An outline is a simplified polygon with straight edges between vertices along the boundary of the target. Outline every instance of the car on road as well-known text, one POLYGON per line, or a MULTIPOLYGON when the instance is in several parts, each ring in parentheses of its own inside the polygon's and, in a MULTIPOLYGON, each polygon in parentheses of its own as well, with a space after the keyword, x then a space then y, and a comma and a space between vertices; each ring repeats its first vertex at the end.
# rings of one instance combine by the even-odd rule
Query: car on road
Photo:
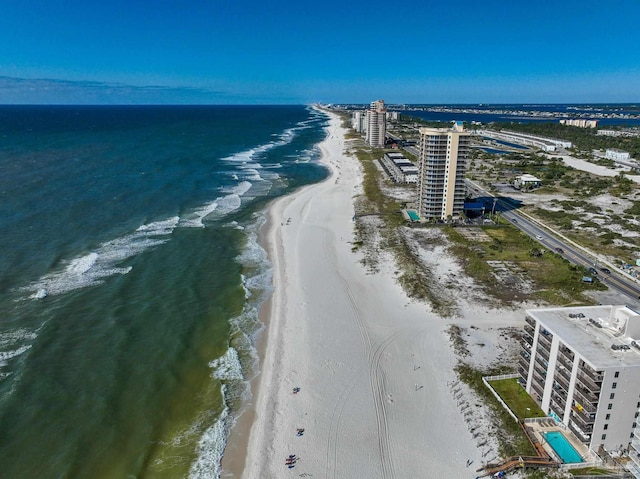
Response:
POLYGON ((597 275, 598 274, 597 270, 593 267, 591 267, 587 270, 593 275, 597 275))
POLYGON ((541 235, 536 235, 536 239, 539 240, 543 240, 543 236, 541 235))
POLYGON ((556 250, 555 251, 560 254, 564 253, 564 250, 562 248, 558 247, 554 249, 556 250))
POLYGON ((514 223, 517 223, 517 220, 516 219, 512 219, 513 224, 514 223))
POLYGON ((604 267, 599 269, 601 270, 600 271, 606 274, 611 274, 611 272, 608 268, 604 267))

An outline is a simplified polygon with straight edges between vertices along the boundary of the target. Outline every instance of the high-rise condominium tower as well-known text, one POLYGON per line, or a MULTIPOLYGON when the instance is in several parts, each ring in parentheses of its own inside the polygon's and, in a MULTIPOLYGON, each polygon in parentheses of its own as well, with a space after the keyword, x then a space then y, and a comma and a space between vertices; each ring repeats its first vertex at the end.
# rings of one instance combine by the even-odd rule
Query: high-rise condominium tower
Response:
POLYGON ((463 131, 462 122, 456 122, 451 129, 420 128, 420 147, 418 189, 418 213, 423 218, 431 218, 446 219, 461 212, 464 206, 465 190, 464 178, 468 151, 469 134, 463 131))
POLYGON ((370 108, 367 112, 367 124, 366 141, 370 146, 378 148, 383 148, 385 143, 386 127, 386 110, 384 100, 378 100, 370 103, 370 108))

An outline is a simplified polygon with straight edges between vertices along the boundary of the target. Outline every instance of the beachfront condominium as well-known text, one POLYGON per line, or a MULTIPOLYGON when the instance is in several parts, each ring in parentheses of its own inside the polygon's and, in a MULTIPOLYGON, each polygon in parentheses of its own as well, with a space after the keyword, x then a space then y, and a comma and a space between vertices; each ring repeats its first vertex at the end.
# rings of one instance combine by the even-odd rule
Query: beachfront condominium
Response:
POLYGON ((431 128, 420 128, 419 161, 419 169, 417 195, 417 204, 418 214, 423 218, 447 219, 462 212, 466 193, 464 179, 468 152, 469 134, 465 132, 461 122, 455 122, 452 128, 445 129, 431 128))
POLYGON ((579 440, 596 452, 601 446, 608 451, 623 451, 639 448, 631 455, 636 462, 640 451, 640 430, 636 429, 640 407, 640 314, 626 306, 599 305, 599 306, 553 308, 527 310, 519 368, 521 379, 527 391, 540 405, 543 411, 561 422, 571 430, 579 440))
POLYGON ((377 148, 383 148, 385 144, 386 128, 386 109, 384 100, 379 100, 371 102, 369 110, 366 113, 367 122, 366 141, 370 146, 377 148))

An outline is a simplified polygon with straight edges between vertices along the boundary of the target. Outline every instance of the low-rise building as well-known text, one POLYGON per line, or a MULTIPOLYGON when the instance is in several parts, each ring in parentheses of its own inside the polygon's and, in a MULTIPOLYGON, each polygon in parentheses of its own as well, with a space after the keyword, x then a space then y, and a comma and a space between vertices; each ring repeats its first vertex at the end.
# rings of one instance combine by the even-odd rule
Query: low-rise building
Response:
POLYGON ((514 188, 522 189, 528 189, 540 187, 541 183, 541 179, 538 178, 533 175, 529 174, 525 174, 518 176, 517 175, 513 181, 514 188))
POLYGON ((638 448, 633 458, 637 462, 640 452, 640 431, 636 429, 640 407, 640 315, 629 307, 621 305, 600 305, 598 306, 532 309, 527 311, 519 369, 519 373, 527 391, 540 405, 544 412, 563 423, 586 445, 595 452, 600 446, 610 452, 638 448))
POLYGON ((597 128, 598 120, 574 119, 559 119, 560 124, 564 124, 570 126, 574 126, 584 128, 597 128))
POLYGON ((565 140, 542 137, 521 133, 513 132, 505 130, 498 132, 490 130, 477 130, 476 134, 487 137, 526 146, 531 146, 535 148, 538 148, 546 152, 555 152, 559 148, 572 148, 572 142, 565 140))
POLYGON ((621 161, 630 160, 630 154, 627 152, 618 149, 612 148, 605 150, 605 157, 612 160, 617 161, 621 161))
POLYGON ((394 152, 386 152, 381 160, 381 164, 389 176, 394 182, 399 183, 416 184, 418 179, 418 167, 400 153, 394 152))

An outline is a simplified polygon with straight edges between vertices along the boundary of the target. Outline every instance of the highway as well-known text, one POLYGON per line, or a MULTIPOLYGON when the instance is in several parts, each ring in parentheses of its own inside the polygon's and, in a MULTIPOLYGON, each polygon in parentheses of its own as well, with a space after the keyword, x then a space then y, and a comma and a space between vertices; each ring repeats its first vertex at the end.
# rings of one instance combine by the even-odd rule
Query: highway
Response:
MULTIPOLYGON (((468 190, 472 195, 478 197, 494 198, 495 204, 495 212, 499 211, 502 217, 531 237, 535 239, 544 247, 555 252, 572 263, 587 268, 593 268, 596 272, 591 271, 588 276, 595 277, 612 289, 634 300, 640 299, 640 285, 627 275, 612 265, 599 263, 596 256, 582 248, 563 240, 552 233, 545 227, 521 214, 511 205, 506 201, 486 191, 470 180, 465 180, 468 190)), ((407 146, 403 148, 419 158, 419 151, 417 147, 407 146)))
POLYGON ((635 300, 640 299, 640 286, 632 279, 612 266, 599 263, 595 256, 557 237, 546 228, 520 214, 506 201, 487 192, 471 181, 466 180, 468 189, 472 195, 479 197, 493 197, 495 204, 495 212, 500 212, 501 216, 530 237, 534 238, 545 248, 555 252, 572 263, 587 268, 594 268, 587 275, 598 279, 610 288, 635 300), (595 269, 596 274, 592 274, 595 269))

